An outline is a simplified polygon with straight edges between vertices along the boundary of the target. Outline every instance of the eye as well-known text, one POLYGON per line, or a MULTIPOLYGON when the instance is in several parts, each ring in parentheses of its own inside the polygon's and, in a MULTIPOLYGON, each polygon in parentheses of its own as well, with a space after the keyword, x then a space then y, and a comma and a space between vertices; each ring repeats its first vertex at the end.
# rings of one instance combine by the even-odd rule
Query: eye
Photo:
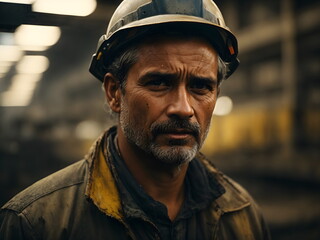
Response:
POLYGON ((162 79, 154 79, 149 81, 145 84, 147 85, 162 86, 166 86, 167 84, 168 83, 164 80, 162 79))
POLYGON ((165 79, 158 78, 156 79, 152 79, 146 82, 145 85, 146 86, 151 90, 154 91, 160 91, 168 89, 170 86, 170 85, 169 81, 165 79))
POLYGON ((198 94, 203 95, 213 91, 214 89, 214 83, 210 81, 203 80, 197 79, 199 80, 192 81, 189 86, 190 90, 198 94))

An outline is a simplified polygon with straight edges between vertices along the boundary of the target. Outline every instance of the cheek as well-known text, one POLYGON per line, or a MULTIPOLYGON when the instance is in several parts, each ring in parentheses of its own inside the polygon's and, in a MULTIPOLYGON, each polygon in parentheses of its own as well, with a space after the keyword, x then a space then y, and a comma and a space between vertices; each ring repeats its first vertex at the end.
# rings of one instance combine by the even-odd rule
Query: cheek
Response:
POLYGON ((198 120, 204 129, 205 128, 209 125, 210 125, 212 116, 215 106, 216 101, 212 99, 211 99, 207 101, 205 100, 199 103, 198 106, 199 111, 198 112, 198 120))
POLYGON ((129 98, 129 103, 128 103, 131 114, 130 115, 131 118, 130 121, 134 122, 140 125, 144 125, 148 122, 148 118, 150 114, 150 104, 146 99, 142 97, 137 96, 130 99, 129 98))
POLYGON ((213 94, 215 95, 209 100, 207 104, 208 112, 210 112, 210 116, 212 116, 214 110, 216 105, 217 98, 217 94, 213 94))

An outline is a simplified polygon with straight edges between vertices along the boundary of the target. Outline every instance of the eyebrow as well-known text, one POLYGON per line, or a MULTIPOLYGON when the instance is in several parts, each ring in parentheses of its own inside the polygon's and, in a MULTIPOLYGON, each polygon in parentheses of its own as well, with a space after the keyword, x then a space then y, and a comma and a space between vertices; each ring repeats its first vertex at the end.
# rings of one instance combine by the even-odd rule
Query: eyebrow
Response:
POLYGON ((145 74, 139 78, 139 79, 140 82, 144 82, 150 79, 160 79, 173 80, 178 79, 178 75, 173 73, 154 72, 149 72, 145 74))
POLYGON ((188 80, 191 82, 197 82, 197 81, 208 84, 212 85, 216 85, 218 82, 217 78, 205 77, 191 75, 190 79, 188 80))
MULTIPOLYGON (((175 80, 179 78, 179 75, 175 73, 167 73, 159 72, 155 71, 157 72, 149 72, 139 78, 139 82, 143 82, 149 79, 164 79, 169 81, 170 80, 175 80)), ((206 77, 198 76, 191 74, 188 80, 191 82, 196 81, 200 81, 204 83, 212 84, 214 85, 218 83, 218 82, 217 78, 206 77)))

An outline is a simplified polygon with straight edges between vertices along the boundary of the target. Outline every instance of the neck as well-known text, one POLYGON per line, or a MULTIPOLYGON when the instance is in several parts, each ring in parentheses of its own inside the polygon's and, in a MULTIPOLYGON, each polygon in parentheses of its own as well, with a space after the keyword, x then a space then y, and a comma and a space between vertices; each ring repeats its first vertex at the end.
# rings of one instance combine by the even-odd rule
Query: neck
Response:
POLYGON ((118 129, 118 145, 120 153, 130 171, 138 183, 141 185, 148 195, 152 197, 153 199, 162 203, 167 206, 169 218, 172 220, 176 217, 182 205, 184 198, 184 181, 188 165, 187 163, 179 165, 168 164, 161 162, 143 151, 128 141, 121 130, 122 129, 118 129))

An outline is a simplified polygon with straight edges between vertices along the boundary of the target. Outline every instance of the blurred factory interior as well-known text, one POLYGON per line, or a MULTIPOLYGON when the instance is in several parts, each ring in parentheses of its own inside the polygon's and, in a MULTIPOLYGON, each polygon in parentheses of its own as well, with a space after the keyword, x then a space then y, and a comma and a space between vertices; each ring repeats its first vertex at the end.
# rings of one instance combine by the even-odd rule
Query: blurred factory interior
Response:
MULTIPOLYGON (((209 135, 203 150, 221 170, 238 181, 247 188, 260 205, 269 225, 273 239, 285 240, 304 239, 320 239, 320 81, 320 2, 316 0, 223 0, 215 0, 223 13, 227 24, 238 37, 241 64, 237 72, 223 84, 209 135)), ((43 177, 82 158, 96 137, 113 123, 105 104, 100 82, 88 73, 88 67, 98 39, 104 32, 111 15, 121 0, 108 0, 31 0, 11 1, 0 1, 0 206, 18 192, 43 177)))

